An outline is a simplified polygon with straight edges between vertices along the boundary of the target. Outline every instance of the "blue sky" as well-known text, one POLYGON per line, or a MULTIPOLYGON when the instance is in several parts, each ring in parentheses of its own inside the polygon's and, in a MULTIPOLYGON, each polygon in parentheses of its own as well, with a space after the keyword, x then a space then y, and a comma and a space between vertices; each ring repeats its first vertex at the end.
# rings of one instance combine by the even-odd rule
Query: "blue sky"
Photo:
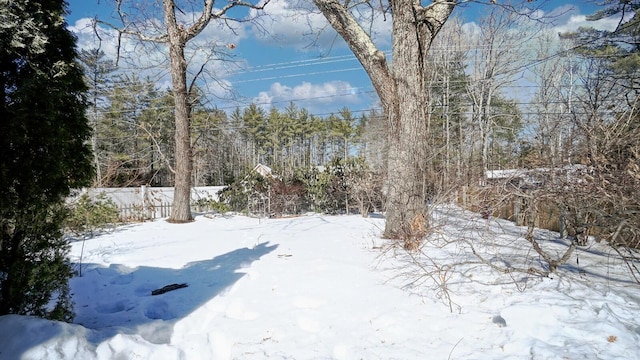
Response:
MULTIPOLYGON (((327 28, 326 23, 320 14, 305 15, 290 4, 299 0, 271 0, 265 11, 267 15, 260 18, 258 27, 247 22, 232 24, 234 32, 218 23, 213 23, 199 36, 193 45, 202 50, 194 55, 192 70, 198 68, 211 48, 217 60, 209 61, 206 92, 210 95, 210 105, 230 112, 237 106, 242 107, 254 102, 266 108, 273 106, 284 108, 292 101, 318 115, 327 115, 346 106, 356 113, 376 106, 377 98, 365 72, 346 46, 330 28, 318 34, 312 29, 327 28)), ((97 17, 105 21, 115 22, 113 1, 101 0, 68 0, 70 13, 67 20, 72 31, 77 34, 80 48, 97 47, 96 39, 90 26, 90 18, 97 17)), ((558 31, 570 30, 587 24, 584 15, 593 13, 597 8, 592 2, 539 1, 534 3, 540 6, 545 14, 563 14, 554 19, 558 31)), ((121 70, 133 72, 156 79, 160 87, 167 86, 169 80, 161 52, 125 41, 124 48, 139 65, 159 65, 144 71, 136 70, 136 65, 121 63, 121 70)), ((389 51, 390 22, 378 17, 371 27, 377 35, 375 40, 380 50, 389 51)), ((472 24, 487 9, 487 5, 474 4, 457 8, 453 14, 472 24)), ((112 31, 103 26, 101 49, 111 58, 115 60, 115 43, 112 31)), ((123 4, 148 2, 154 4, 152 0, 124 0, 123 4)), ((613 21, 601 23, 603 27, 612 26, 613 21)))

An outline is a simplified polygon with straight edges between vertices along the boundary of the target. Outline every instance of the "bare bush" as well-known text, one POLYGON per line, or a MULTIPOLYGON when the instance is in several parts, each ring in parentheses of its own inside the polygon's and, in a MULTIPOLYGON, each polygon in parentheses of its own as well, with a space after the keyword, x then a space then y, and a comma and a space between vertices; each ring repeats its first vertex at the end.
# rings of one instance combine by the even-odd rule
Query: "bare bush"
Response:
POLYGON ((377 212, 382 210, 384 202, 384 199, 382 195, 382 188, 383 180, 382 175, 371 171, 364 171, 363 173, 349 176, 348 180, 350 185, 351 198, 356 202, 360 214, 366 218, 371 211, 377 212))
POLYGON ((277 179, 273 179, 271 183, 269 192, 270 196, 270 209, 271 215, 278 217, 285 215, 289 215, 298 214, 307 208, 305 202, 306 190, 301 182, 297 181, 287 182, 277 179))

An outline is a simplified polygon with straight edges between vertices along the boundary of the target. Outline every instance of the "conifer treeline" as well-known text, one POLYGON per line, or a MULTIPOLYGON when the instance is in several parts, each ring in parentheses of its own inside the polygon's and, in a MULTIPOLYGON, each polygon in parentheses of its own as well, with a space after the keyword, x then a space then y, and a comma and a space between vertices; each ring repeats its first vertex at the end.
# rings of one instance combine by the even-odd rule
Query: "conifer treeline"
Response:
MULTIPOLYGON (((284 111, 273 107, 268 111, 254 104, 243 109, 237 108, 230 113, 215 109, 207 109, 197 103, 193 105, 192 122, 194 173, 194 186, 229 184, 259 163, 268 165, 282 175, 292 174, 296 168, 307 168, 326 164, 332 159, 366 155, 367 152, 382 151, 383 134, 373 135, 373 131, 380 131, 382 119, 375 111, 355 117, 347 107, 326 117, 315 116, 291 103, 284 111)), ((157 91, 151 82, 134 77, 121 76, 105 98, 106 106, 93 113, 95 161, 98 175, 95 186, 133 186, 143 184, 158 186, 172 186, 171 164, 173 160, 172 95, 168 92, 157 91)))
MULTIPOLYGON (((283 176, 292 174, 296 168, 306 168, 328 164, 331 159, 362 156, 367 158, 370 166, 375 169, 382 166, 385 134, 383 118, 375 110, 355 116, 347 107, 330 116, 320 117, 291 103, 283 110, 273 108, 266 110, 254 103, 244 108, 237 108, 228 113, 222 110, 205 108, 199 100, 192 103, 192 140, 194 167, 193 184, 197 186, 229 184, 259 163, 269 166, 283 176)), ((174 142, 172 120, 173 99, 171 92, 158 90, 153 81, 132 75, 115 74, 115 68, 102 52, 83 50, 81 56, 90 90, 90 107, 88 113, 94 132, 92 143, 95 150, 94 165, 97 170, 95 185, 105 187, 134 186, 142 184, 157 186, 171 186, 174 142)), ((194 93, 193 99, 205 99, 202 93, 194 93)))
MULTIPOLYGON (((371 170, 378 171, 384 166, 388 131, 386 121, 380 112, 373 110, 356 114, 347 108, 326 116, 315 115, 291 102, 285 109, 271 108, 267 110, 255 104, 226 111, 208 108, 196 99, 192 105, 192 140, 194 165, 193 184, 197 186, 229 184, 259 163, 269 166, 281 176, 293 175, 295 169, 326 165, 330 160, 358 156, 364 158, 371 170)), ((102 52, 83 50, 81 56, 90 90, 90 107, 88 114, 94 129, 93 146, 95 150, 94 165, 97 170, 95 186, 133 186, 144 184, 155 186, 172 186, 173 140, 172 92, 159 90, 153 81, 132 75, 116 74, 113 65, 102 52)), ((424 141, 430 152, 424 163, 438 178, 428 180, 430 188, 480 175, 481 164, 503 167, 517 163, 516 135, 522 127, 521 116, 513 102, 497 96, 487 113, 492 117, 492 132, 489 156, 478 150, 482 134, 476 120, 470 113, 471 103, 466 85, 468 78, 464 73, 463 58, 456 58, 454 67, 449 60, 435 62, 429 106, 429 118, 424 120, 431 136, 424 141)), ((203 100, 207 97, 196 89, 193 98, 203 100)))

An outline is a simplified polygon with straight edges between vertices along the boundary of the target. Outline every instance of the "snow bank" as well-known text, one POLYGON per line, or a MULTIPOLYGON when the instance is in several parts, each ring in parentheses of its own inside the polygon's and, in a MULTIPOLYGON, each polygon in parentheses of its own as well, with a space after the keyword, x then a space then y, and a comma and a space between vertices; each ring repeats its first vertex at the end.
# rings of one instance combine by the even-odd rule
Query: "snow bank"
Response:
MULTIPOLYGON (((627 280, 622 266, 611 266, 613 258, 596 247, 580 253, 580 266, 570 264, 550 278, 510 278, 474 263, 452 268, 446 281, 447 293, 455 304, 453 313, 442 301, 443 291, 436 291, 428 279, 419 280, 420 271, 405 252, 388 250, 379 236, 384 222, 379 218, 364 219, 358 216, 310 216, 287 219, 258 219, 239 216, 209 218, 201 215, 193 223, 177 225, 161 221, 132 225, 85 242, 81 276, 71 280, 77 314, 74 325, 21 316, 0 316, 0 359, 264 359, 268 358, 321 359, 631 359, 639 357, 640 327, 638 320, 640 288, 627 280), (151 291, 173 283, 189 285, 154 297, 151 291)), ((521 243, 522 230, 505 222, 479 220, 469 213, 441 214, 442 233, 452 238, 464 236, 461 229, 471 230, 478 239, 490 239, 491 244, 477 244, 479 248, 501 254, 504 262, 523 258, 521 243)), ((466 258, 470 253, 458 244, 451 248, 434 246, 423 251, 444 264, 466 258)), ((78 262, 82 243, 73 243, 72 260, 78 262)), ((544 246, 562 246, 557 239, 544 246)))

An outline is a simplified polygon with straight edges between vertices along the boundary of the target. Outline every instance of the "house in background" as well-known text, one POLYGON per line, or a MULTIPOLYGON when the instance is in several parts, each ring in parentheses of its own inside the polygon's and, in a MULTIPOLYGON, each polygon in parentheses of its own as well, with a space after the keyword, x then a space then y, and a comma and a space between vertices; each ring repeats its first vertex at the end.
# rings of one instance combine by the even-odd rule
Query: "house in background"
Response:
POLYGON ((261 217, 268 217, 271 211, 271 186, 270 184, 271 180, 279 178, 273 174, 272 168, 260 163, 259 162, 245 177, 242 182, 242 185, 247 196, 247 211, 251 214, 261 217), (267 183, 260 181, 255 183, 256 175, 260 175, 267 183))
POLYGON ((265 165, 258 163, 250 172, 245 178, 255 173, 257 173, 266 178, 275 178, 277 177, 273 175, 273 172, 271 168, 265 165))

